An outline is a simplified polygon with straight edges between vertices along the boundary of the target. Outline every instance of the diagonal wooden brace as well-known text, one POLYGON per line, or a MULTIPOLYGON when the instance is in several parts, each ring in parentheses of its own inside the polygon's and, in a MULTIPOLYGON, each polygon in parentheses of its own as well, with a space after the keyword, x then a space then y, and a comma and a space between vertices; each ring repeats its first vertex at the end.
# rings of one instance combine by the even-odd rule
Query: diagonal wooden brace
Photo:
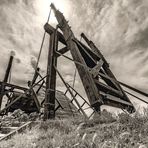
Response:
POLYGON ((90 70, 92 71, 90 71, 94 78, 98 75, 101 68, 103 64, 104 63, 102 59, 101 58, 95 67, 90 70))

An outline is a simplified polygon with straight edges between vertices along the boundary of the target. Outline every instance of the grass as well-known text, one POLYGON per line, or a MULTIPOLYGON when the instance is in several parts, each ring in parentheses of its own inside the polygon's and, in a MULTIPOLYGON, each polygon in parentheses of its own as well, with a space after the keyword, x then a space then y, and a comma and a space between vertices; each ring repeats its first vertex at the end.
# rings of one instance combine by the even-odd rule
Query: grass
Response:
POLYGON ((41 122, 30 130, 28 128, 24 133, 16 135, 9 140, 0 143, 0 148, 147 148, 148 146, 148 109, 145 109, 144 114, 137 113, 130 115, 123 113, 119 114, 115 116, 107 112, 103 112, 101 116, 97 116, 93 119, 89 121, 85 121, 82 117, 59 120, 57 119, 44 122, 41 122))

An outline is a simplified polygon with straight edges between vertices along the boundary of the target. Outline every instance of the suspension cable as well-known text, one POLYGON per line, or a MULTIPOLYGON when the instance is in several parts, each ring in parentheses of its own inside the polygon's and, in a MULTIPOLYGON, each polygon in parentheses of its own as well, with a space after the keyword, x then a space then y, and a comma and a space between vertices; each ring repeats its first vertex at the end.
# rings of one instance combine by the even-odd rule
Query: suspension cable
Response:
POLYGON ((147 104, 148 104, 148 102, 133 94, 129 92, 124 90, 124 92, 125 92, 130 95, 143 102, 147 104))
POLYGON ((72 87, 74 88, 75 86, 75 82, 77 73, 77 69, 75 68, 74 74, 72 87))
MULTIPOLYGON (((43 48, 44 40, 45 42, 46 31, 44 31, 44 32, 41 44, 38 56, 37 61, 35 68, 35 72, 36 74, 39 62, 41 55, 41 53, 43 48)), ((47 20, 47 24, 49 22, 51 14, 51 7, 49 13, 47 20)))

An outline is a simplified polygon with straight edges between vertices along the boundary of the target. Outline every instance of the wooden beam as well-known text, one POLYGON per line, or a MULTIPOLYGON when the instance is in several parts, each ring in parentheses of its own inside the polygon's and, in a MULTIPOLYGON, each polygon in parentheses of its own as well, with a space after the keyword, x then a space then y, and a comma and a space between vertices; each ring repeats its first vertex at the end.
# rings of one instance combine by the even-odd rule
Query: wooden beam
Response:
POLYGON ((130 113, 136 112, 135 111, 135 109, 133 105, 132 104, 132 103, 122 100, 121 99, 111 95, 107 94, 103 96, 105 97, 103 99, 104 105, 108 105, 113 107, 122 108, 120 109, 125 109, 130 113))
POLYGON ((85 56, 86 54, 89 59, 89 62, 91 59, 92 63, 93 61, 95 65, 97 62, 92 56, 86 49, 87 48, 84 48, 76 39, 72 40, 78 45, 79 49, 81 49, 80 53, 82 50, 84 54, 85 52, 85 56))
POLYGON ((3 82, 7 82, 8 80, 9 75, 11 70, 13 59, 14 58, 11 54, 9 61, 6 71, 5 76, 3 82))
POLYGON ((78 40, 76 41, 80 43, 79 44, 92 56, 90 57, 94 57, 92 58, 97 61, 101 59, 100 56, 99 56, 92 50, 90 50, 92 49, 88 47, 84 44, 78 40))
MULTIPOLYGON (((50 24, 46 23, 44 26, 45 31, 50 35, 54 32, 55 32, 55 28, 53 28, 50 24)), ((65 45, 66 45, 66 42, 63 35, 58 31, 57 34, 59 41, 65 45)))
POLYGON ((55 91, 53 90, 56 90, 56 69, 55 71, 54 66, 57 66, 57 60, 56 53, 58 46, 58 40, 57 29, 50 35, 50 39, 48 55, 47 69, 46 86, 45 100, 44 107, 45 105, 44 110, 44 120, 51 119, 55 118, 55 99, 56 101, 55 95, 55 91))
POLYGON ((92 41, 88 40, 88 39, 83 32, 82 34, 81 32, 81 36, 86 42, 91 49, 98 57, 102 59, 107 67, 109 67, 109 65, 105 58, 104 57, 98 49, 94 44, 92 41))
POLYGON ((66 47, 63 47, 65 48, 60 48, 62 49, 58 50, 58 53, 61 53, 56 55, 58 56, 56 57, 62 56, 60 54, 64 54, 70 50, 66 47))
POLYGON ((120 91, 119 91, 111 87, 100 82, 98 81, 100 80, 94 80, 97 85, 97 86, 99 90, 109 94, 117 96, 117 97, 121 97, 122 99, 123 95, 120 91))
POLYGON ((0 81, 0 85, 4 85, 6 87, 12 87, 12 88, 21 90, 26 91, 29 89, 24 87, 23 87, 12 84, 8 83, 5 83, 0 81))
POLYGON ((104 63, 102 59, 100 59, 96 66, 93 68, 92 68, 90 72, 91 72, 94 78, 98 75, 101 68, 103 64, 104 63))
POLYGON ((33 89, 31 90, 32 92, 31 96, 35 103, 37 108, 38 112, 40 111, 40 107, 41 107, 38 99, 36 95, 36 94, 33 89))

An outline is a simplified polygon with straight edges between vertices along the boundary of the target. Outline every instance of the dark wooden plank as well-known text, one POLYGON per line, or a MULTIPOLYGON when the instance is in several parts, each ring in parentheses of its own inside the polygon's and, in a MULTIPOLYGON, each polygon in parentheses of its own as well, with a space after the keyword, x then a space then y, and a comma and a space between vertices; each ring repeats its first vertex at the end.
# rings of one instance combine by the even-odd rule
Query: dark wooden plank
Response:
POLYGON ((117 97, 118 97, 122 98, 123 96, 123 94, 119 91, 111 87, 100 82, 98 81, 100 80, 94 80, 97 85, 97 86, 99 90, 109 94, 114 95, 117 97))
MULTIPOLYGON (((98 60, 102 59, 104 63, 103 63, 102 67, 105 68, 104 70, 100 70, 100 72, 101 72, 105 75, 107 76, 108 74, 108 68, 107 70, 106 67, 110 67, 109 66, 105 59, 101 53, 99 55, 96 51, 95 53, 95 50, 92 50, 79 41, 77 39, 77 43, 78 41, 80 46, 81 45, 79 49, 86 63, 88 63, 87 65, 92 68, 93 67, 94 67, 97 61, 100 61, 98 60), (82 49, 82 47, 87 51, 84 51, 90 54, 88 55, 90 56, 86 56, 86 54, 83 54, 85 53, 81 51, 80 49, 82 49), (94 60, 92 61, 91 59, 93 58, 94 60), (94 62, 95 59, 96 62, 94 62)), ((113 79, 107 79, 104 77, 101 78, 110 86, 116 89, 119 89, 120 90, 117 84, 116 83, 114 78, 109 76, 108 77, 113 79)))
MULTIPOLYGON (((55 28, 54 28, 49 24, 47 22, 44 26, 45 31, 50 35, 54 32, 55 32, 55 28)), ((58 31, 57 34, 60 42, 64 44, 65 46, 66 44, 66 42, 62 34, 58 31)))
POLYGON ((56 52, 58 48, 58 41, 57 30, 53 30, 55 31, 51 34, 50 39, 48 55, 47 70, 46 87, 45 101, 44 106, 45 104, 44 120, 55 118, 55 91, 53 90, 56 90, 56 69, 55 71, 54 66, 57 66, 57 61, 56 52))
POLYGON ((108 95, 103 95, 105 96, 103 100, 104 101, 104 105, 108 105, 113 107, 122 108, 120 109, 125 109, 129 112, 131 113, 135 112, 135 109, 132 103, 128 102, 114 96, 107 94, 108 95))
POLYGON ((64 54, 70 50, 66 47, 63 47, 65 48, 60 48, 62 49, 58 50, 58 53, 61 53, 56 55, 58 56, 56 57, 62 56, 60 54, 64 54))
POLYGON ((12 65, 13 59, 14 57, 11 55, 9 59, 8 65, 6 71, 5 76, 3 82, 7 82, 8 81, 8 77, 9 77, 12 65))
POLYGON ((32 88, 32 96, 31 96, 35 103, 38 111, 39 112, 41 107, 38 99, 36 95, 36 94, 32 88))
POLYGON ((25 129, 33 123, 34 122, 30 121, 26 123, 14 130, 0 138, 0 141, 5 140, 12 137, 13 135, 19 132, 20 132, 25 129))
POLYGON ((102 59, 100 59, 96 66, 93 68, 92 68, 90 72, 91 72, 94 78, 98 75, 101 68, 103 64, 104 63, 102 59))
POLYGON ((4 85, 6 87, 12 87, 13 89, 17 89, 25 91, 29 90, 28 89, 28 88, 23 87, 13 84, 7 83, 0 81, 0 85, 4 85))
POLYGON ((118 82, 123 86, 136 92, 147 97, 148 97, 148 94, 140 90, 133 87, 122 82, 118 82))

